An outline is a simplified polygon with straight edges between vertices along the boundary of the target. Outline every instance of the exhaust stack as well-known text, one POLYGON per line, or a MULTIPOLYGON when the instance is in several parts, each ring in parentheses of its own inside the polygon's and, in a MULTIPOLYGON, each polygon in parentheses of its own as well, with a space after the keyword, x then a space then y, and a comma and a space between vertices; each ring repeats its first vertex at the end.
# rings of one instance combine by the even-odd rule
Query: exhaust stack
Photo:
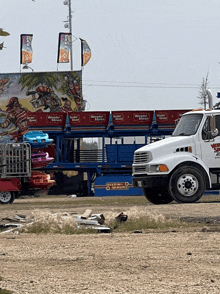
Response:
POLYGON ((210 89, 209 89, 207 90, 206 91, 206 92, 208 96, 209 109, 213 109, 213 98, 212 93, 210 89))

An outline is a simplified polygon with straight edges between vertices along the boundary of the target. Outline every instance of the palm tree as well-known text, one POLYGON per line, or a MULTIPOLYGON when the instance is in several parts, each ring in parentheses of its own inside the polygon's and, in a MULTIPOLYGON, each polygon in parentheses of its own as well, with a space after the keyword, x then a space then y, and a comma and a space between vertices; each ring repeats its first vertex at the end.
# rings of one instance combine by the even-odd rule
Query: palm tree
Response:
POLYGON ((27 91, 34 89, 39 86, 44 86, 54 90, 54 89, 57 90, 57 85, 60 80, 59 75, 54 73, 49 73, 43 72, 39 73, 32 73, 34 72, 30 73, 22 74, 22 75, 19 81, 19 84, 21 84, 21 91, 25 88, 27 88, 27 91))

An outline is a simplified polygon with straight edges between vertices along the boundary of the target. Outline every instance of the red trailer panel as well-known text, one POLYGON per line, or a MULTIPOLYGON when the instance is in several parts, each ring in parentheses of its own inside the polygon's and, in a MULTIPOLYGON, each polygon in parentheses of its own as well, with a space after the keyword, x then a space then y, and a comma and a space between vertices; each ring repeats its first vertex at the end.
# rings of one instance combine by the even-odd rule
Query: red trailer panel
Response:
POLYGON ((0 179, 0 190, 1 192, 16 191, 20 191, 21 189, 21 183, 19 178, 11 178, 9 179, 0 179))
POLYGON ((91 127, 98 126, 106 126, 108 125, 110 112, 97 111, 95 112, 68 112, 70 124, 72 127, 91 126, 91 127))
POLYGON ((58 112, 52 113, 37 112, 33 113, 28 113, 27 116, 27 125, 30 127, 36 127, 34 126, 41 127, 49 127, 47 126, 54 127, 64 127, 66 122, 66 113, 58 112))
POLYGON ((160 125, 175 125, 175 122, 185 113, 191 110, 192 109, 188 109, 184 110, 183 109, 179 110, 155 110, 156 119, 159 126, 160 125))
POLYGON ((153 111, 112 111, 112 116, 113 124, 117 126, 118 125, 146 125, 150 126, 152 123, 153 115, 153 111))

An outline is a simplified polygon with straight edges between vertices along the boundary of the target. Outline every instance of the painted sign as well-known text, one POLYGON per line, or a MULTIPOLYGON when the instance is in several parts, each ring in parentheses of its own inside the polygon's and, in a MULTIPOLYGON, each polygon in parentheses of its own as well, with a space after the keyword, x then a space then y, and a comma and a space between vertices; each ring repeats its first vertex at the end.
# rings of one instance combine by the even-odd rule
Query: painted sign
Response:
POLYGON ((107 181, 106 186, 106 190, 128 190, 129 188, 129 182, 116 182, 108 183, 107 181))
POLYGON ((113 124, 116 125, 151 125, 152 123, 153 115, 153 111, 112 111, 112 116, 113 124))
POLYGON ((36 112, 34 113, 28 113, 27 118, 27 124, 29 127, 36 126, 55 126, 53 127, 58 126, 64 127, 65 126, 66 118, 66 113, 62 113, 58 112, 54 113, 46 113, 40 112, 42 113, 36 112))
POLYGON ((156 120, 158 124, 168 124, 175 125, 176 121, 185 113, 189 111, 190 111, 190 109, 186 110, 180 109, 182 110, 155 110, 156 120))
POLYGON ((116 174, 114 175, 108 174, 105 175, 97 177, 94 182, 94 195, 99 197, 106 196, 124 196, 139 195, 143 195, 143 192, 141 188, 134 188, 132 182, 132 176, 130 175, 124 175, 116 174))
POLYGON ((98 111, 94 112, 82 112, 78 113, 72 112, 73 113, 68 113, 69 115, 70 125, 73 126, 93 126, 102 125, 107 126, 109 121, 109 116, 110 112, 101 111, 98 111))
POLYGON ((220 155, 220 143, 214 143, 216 144, 212 144, 211 146, 214 150, 215 154, 216 152, 216 157, 219 157, 220 155))
POLYGON ((64 124, 64 117, 59 113, 77 112, 83 110, 85 106, 82 94, 82 71, 67 71, 65 72, 42 72, 20 73, 16 73, 0 74, 0 133, 1 139, 7 141, 9 137, 18 139, 17 138, 25 133, 28 128, 28 124, 33 124, 37 120, 41 119, 41 125, 64 124), (51 113, 51 115, 45 117, 44 113, 51 113), (42 116, 38 115, 42 112, 42 116))

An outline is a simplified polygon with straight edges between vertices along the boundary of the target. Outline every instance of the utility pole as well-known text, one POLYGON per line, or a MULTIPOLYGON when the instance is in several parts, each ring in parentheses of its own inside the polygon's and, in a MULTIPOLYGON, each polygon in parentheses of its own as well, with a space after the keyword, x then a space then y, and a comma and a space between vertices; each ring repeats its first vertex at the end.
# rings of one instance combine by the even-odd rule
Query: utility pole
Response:
POLYGON ((69 28, 70 38, 70 68, 72 72, 73 70, 73 60, 72 43, 72 19, 71 4, 71 0, 66 0, 62 3, 65 5, 68 5, 69 7, 69 14, 67 22, 64 26, 65 28, 69 28))

